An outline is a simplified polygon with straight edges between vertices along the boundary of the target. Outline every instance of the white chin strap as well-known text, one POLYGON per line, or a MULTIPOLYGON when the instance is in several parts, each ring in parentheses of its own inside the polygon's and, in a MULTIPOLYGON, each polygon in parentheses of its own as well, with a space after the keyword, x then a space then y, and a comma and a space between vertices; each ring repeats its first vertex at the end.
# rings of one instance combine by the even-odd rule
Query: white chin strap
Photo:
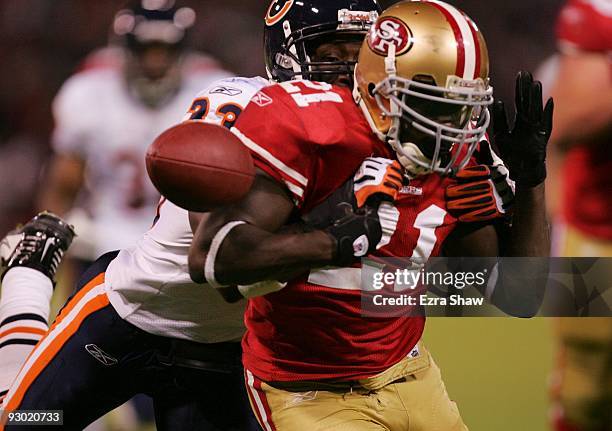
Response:
MULTIPOLYGON (((289 61, 291 62, 291 66, 295 75, 294 74, 294 79, 303 79, 301 67, 292 57, 288 56, 289 61)), ((283 23, 283 30, 286 39, 291 35, 292 31, 290 23, 287 19, 283 23)), ((298 58, 297 50, 295 44, 292 44, 289 49, 290 53, 296 58, 298 58)))
MULTIPOLYGON (((431 161, 425 156, 417 145, 411 142, 401 143, 396 140, 390 140, 389 143, 396 153, 398 160, 411 177, 415 177, 427 174, 432 172, 431 161)), ((440 162, 438 160, 435 167, 439 167, 440 162)))

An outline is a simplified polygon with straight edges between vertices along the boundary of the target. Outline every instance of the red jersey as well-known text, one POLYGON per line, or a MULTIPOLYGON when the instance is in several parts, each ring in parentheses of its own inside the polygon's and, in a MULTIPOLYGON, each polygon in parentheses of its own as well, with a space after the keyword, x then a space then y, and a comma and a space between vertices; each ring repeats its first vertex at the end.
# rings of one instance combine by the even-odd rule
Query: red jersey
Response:
MULTIPOLYGON (((591 235, 612 241, 612 201, 609 194, 612 189, 612 160, 609 149, 604 144, 593 147, 579 146, 570 150, 565 159, 563 169, 563 217, 570 224, 591 235)), ((606 0, 570 0, 561 12, 557 25, 557 35, 561 51, 586 51, 612 55, 612 5, 606 0)), ((612 79, 612 67, 608 78, 612 79)))
MULTIPOLYGON (((283 290, 249 300, 245 316, 247 331, 243 340, 244 366, 263 381, 286 381, 330 379, 351 380, 369 377, 385 370, 408 355, 421 337, 425 318, 388 317, 366 318, 361 313, 361 281, 358 268, 333 268, 312 271, 307 275, 289 282, 283 290)), ((394 158, 393 150, 374 135, 359 107, 354 103, 350 90, 325 84, 306 81, 291 81, 265 88, 256 95, 238 120, 234 130, 251 150, 257 166, 287 186, 299 211, 303 214, 323 200, 352 176, 367 156, 394 158)), ((397 225, 389 243, 376 252, 376 256, 410 256, 424 260, 440 252, 441 245, 458 221, 446 212, 445 190, 451 179, 432 174, 414 179, 393 205, 398 214, 397 225)))

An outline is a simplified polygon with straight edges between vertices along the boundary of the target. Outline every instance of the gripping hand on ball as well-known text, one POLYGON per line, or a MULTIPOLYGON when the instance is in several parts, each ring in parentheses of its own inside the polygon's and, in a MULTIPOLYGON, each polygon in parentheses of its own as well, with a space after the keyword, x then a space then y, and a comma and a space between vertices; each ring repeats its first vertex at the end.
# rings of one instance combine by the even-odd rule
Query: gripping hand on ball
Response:
POLYGON ((399 162, 382 158, 366 158, 355 175, 309 213, 303 216, 303 220, 311 227, 325 230, 335 240, 337 247, 335 263, 341 266, 348 264, 374 251, 380 243, 384 233, 378 209, 381 204, 392 203, 396 198, 404 182, 399 162))

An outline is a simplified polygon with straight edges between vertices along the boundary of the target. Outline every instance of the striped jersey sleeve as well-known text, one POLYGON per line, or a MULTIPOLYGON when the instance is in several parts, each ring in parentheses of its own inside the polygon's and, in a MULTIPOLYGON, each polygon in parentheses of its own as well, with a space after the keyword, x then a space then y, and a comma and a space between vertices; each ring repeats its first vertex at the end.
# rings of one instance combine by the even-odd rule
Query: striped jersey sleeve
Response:
POLYGON ((252 99, 232 130, 252 152, 256 166, 284 185, 298 208, 302 206, 312 184, 315 165, 315 151, 302 122, 287 92, 279 84, 261 89, 252 99))

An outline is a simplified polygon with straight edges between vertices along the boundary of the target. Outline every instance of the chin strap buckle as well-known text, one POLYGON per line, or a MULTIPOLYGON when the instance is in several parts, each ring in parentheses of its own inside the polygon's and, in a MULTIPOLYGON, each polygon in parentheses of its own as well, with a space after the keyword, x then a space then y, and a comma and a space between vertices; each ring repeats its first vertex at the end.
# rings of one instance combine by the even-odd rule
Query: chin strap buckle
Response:
POLYGON ((395 77, 397 72, 396 63, 396 47, 393 43, 389 47, 389 51, 387 56, 385 59, 385 70, 386 74, 390 77, 395 77))

